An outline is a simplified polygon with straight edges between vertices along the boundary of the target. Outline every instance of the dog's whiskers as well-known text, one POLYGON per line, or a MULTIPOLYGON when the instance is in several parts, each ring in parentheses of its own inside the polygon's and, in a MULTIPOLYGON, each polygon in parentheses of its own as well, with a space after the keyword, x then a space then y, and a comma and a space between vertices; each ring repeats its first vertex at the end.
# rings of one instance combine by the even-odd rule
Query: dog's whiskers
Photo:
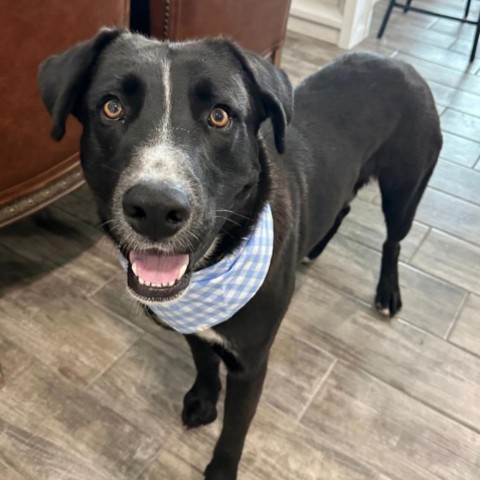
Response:
POLYGON ((109 224, 115 224, 115 222, 112 218, 112 220, 108 220, 103 222, 101 222, 98 224, 97 225, 98 228, 101 228, 109 224))
POLYGON ((236 222, 230 218, 221 216, 222 215, 218 215, 214 218, 219 219, 221 219, 225 221, 226 222, 230 222, 235 225, 239 227, 241 227, 241 224, 237 222, 236 222))
POLYGON ((216 211, 217 213, 222 212, 231 213, 229 214, 235 215, 242 218, 249 220, 252 220, 252 217, 246 216, 236 212, 226 209, 217 209, 216 211))

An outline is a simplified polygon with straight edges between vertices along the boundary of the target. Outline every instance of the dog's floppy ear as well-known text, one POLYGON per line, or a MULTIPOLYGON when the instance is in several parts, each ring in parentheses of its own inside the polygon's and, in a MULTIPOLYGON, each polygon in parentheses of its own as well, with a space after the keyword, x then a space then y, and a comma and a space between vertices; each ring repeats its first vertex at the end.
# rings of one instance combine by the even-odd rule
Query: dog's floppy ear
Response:
POLYGON ((265 118, 270 117, 273 128, 276 147, 279 153, 283 153, 285 149, 285 141, 286 129, 292 118, 293 112, 293 92, 291 84, 286 74, 280 69, 256 54, 252 52, 241 49, 232 42, 228 42, 230 47, 240 61, 244 69, 255 85, 258 89, 259 96, 263 104, 265 114, 265 118))
POLYGON ((100 54, 107 45, 125 31, 120 29, 103 29, 95 38, 82 42, 60 54, 49 57, 40 65, 38 79, 41 96, 44 103, 52 117, 51 136, 58 141, 64 136, 66 119, 70 113, 75 114, 75 106, 80 97, 85 93, 89 83, 91 72, 100 54))

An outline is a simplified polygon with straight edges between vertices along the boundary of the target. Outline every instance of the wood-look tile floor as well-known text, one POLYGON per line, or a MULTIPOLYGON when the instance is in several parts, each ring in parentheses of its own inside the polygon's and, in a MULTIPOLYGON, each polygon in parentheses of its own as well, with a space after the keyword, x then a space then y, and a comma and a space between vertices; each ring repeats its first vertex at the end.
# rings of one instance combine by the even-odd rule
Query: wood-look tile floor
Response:
MULTIPOLYGON (((378 274, 384 230, 378 191, 373 184, 360 193, 338 234, 315 265, 299 271, 297 291, 274 348, 264 395, 245 448, 239 480, 368 480, 479 480, 480 468, 480 60, 467 64, 474 28, 422 15, 394 13, 383 41, 370 37, 357 48, 400 58, 413 64, 430 83, 441 113, 446 144, 409 236, 404 242, 400 271, 405 308, 390 322, 382 321, 370 307, 378 274)), ((91 198, 85 187, 39 214, 0 230, 0 358, 3 379, 0 385, 0 480, 200 480, 218 434, 221 422, 193 431, 184 430, 179 419, 183 396, 193 380, 194 370, 184 339, 156 327, 127 296, 115 254, 99 231, 91 198)), ((343 52, 338 48, 295 34, 289 34, 282 63, 295 83, 343 52)), ((415 0, 415 4, 461 12, 460 0, 415 0)), ((383 1, 376 8, 373 32, 377 29, 387 2, 383 1)), ((480 2, 472 1, 472 16, 479 14, 480 2)))

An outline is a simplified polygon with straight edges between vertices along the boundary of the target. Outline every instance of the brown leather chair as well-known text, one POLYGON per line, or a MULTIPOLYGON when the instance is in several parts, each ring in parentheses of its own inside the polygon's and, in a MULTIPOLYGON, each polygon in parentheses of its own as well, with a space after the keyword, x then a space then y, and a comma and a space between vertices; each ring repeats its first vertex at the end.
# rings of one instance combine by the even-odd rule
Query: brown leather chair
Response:
POLYGON ((286 27, 291 0, 135 0, 132 4, 132 28, 162 39, 181 40, 221 35, 227 36, 238 42, 241 46, 254 51, 266 57, 270 57, 276 64, 280 64, 281 52, 285 37, 286 27))
POLYGON ((75 43, 93 36, 99 28, 105 25, 128 25, 130 0, 76 0, 72 2, 63 0, 20 0, 14 1, 0 0, 0 69, 0 103, 2 107, 0 117, 0 225, 8 223, 40 208, 77 187, 83 180, 79 165, 78 150, 80 129, 76 121, 70 118, 66 137, 58 144, 50 138, 50 118, 40 99, 37 84, 37 72, 39 64, 49 55, 60 52, 75 43))

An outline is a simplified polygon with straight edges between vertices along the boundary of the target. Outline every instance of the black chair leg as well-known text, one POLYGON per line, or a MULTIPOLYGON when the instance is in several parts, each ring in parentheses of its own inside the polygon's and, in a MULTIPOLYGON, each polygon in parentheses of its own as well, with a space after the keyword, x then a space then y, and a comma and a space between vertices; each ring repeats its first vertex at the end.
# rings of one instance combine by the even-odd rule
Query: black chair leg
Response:
POLYGON ((390 2, 387 8, 387 10, 383 19, 381 26, 377 35, 377 38, 381 38, 383 35, 387 25, 393 9, 395 5, 395 0, 390 0, 390 2))
POLYGON ((471 3, 471 0, 467 0, 466 8, 465 9, 464 18, 467 18, 468 17, 471 3))
POLYGON ((480 34, 480 13, 479 16, 478 21, 476 25, 476 29, 475 34, 474 41, 470 58, 470 62, 474 62, 473 61, 475 58, 477 48, 479 40, 480 34))
MULTIPOLYGON (((407 0, 407 1, 404 8, 404 13, 407 13, 408 12, 412 2, 412 0, 407 0)), ((472 0, 468 0, 469 2, 472 0)))

